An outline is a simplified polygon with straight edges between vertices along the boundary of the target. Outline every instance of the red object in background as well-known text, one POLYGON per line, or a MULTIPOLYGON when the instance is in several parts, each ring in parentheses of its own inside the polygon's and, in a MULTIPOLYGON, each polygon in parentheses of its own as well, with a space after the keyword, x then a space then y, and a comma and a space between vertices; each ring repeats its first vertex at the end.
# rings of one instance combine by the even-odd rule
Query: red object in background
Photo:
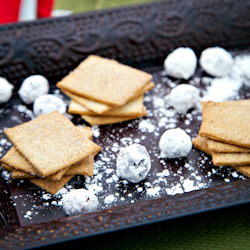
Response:
MULTIPOLYGON (((20 4, 22 0, 0 0, 0 23, 6 23, 13 22, 17 22, 18 20, 20 5, 20 4)), ((50 17, 51 15, 54 0, 37 0, 37 18, 50 17)))
POLYGON ((50 17, 51 15, 52 10, 53 6, 53 2, 55 1, 52 0, 38 0, 38 7, 37 14, 37 18, 50 17))
POLYGON ((19 10, 20 4, 20 0, 0 0, 0 23, 3 23, 14 22, 18 21, 19 10))

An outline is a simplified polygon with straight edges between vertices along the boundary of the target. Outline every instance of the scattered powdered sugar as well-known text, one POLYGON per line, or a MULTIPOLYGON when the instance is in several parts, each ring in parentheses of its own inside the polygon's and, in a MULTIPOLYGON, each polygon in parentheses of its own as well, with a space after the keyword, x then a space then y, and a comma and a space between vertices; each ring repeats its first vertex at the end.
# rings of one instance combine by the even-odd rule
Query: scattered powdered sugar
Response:
POLYGON ((161 189, 161 187, 157 186, 153 188, 148 188, 146 192, 147 196, 149 196, 154 197, 159 196, 159 192, 161 189))
POLYGON ((141 130, 143 132, 147 132, 151 133, 155 131, 155 126, 149 121, 151 120, 145 120, 147 119, 143 120, 139 123, 139 130, 141 130))
POLYGON ((235 56, 234 63, 232 66, 231 70, 227 75, 220 78, 206 78, 208 84, 209 83, 210 84, 203 93, 204 96, 203 96, 202 100, 205 101, 225 101, 231 99, 236 99, 240 88, 244 85, 248 86, 250 85, 250 81, 247 77, 245 73, 243 65, 246 64, 250 63, 250 55, 237 55, 239 56, 235 56))
POLYGON ((116 197, 115 196, 111 194, 112 195, 107 195, 109 196, 105 197, 104 202, 105 204, 109 204, 113 203, 116 199, 116 197))

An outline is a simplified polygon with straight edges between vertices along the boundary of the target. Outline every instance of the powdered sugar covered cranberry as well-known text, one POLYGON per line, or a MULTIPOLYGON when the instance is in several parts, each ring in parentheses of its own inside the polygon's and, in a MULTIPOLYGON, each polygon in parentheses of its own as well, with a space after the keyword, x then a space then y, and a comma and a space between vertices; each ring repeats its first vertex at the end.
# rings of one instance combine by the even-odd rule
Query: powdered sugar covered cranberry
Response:
POLYGON ((63 114, 66 112, 66 104, 59 98, 54 95, 50 94, 46 95, 39 96, 34 102, 33 109, 33 111, 34 115, 37 116, 41 114, 47 114, 56 110, 63 114))
POLYGON ((0 78, 0 104, 5 103, 10 99, 12 95, 13 85, 8 82, 5 78, 1 77, 0 78))
POLYGON ((63 195, 63 197, 61 200, 63 207, 64 210, 67 215, 75 215, 83 213, 88 213, 96 210, 98 206, 99 203, 97 198, 95 194, 88 190, 84 189, 75 189, 63 195))
POLYGON ((137 183, 146 178, 147 175, 151 168, 151 162, 150 157, 146 148, 143 146, 139 144, 133 144, 125 148, 122 148, 119 153, 116 160, 117 169, 116 174, 120 177, 126 179, 131 182, 136 183, 137 183))
POLYGON ((191 150, 192 148, 192 143, 191 139, 189 135, 187 135, 185 131, 179 128, 175 128, 177 129, 170 129, 164 132, 161 137, 159 143, 160 153, 160 157, 163 158, 173 158, 186 157, 191 150))
POLYGON ((181 47, 176 49, 171 53, 167 56, 164 62, 164 67, 168 75, 177 78, 188 79, 192 76, 194 75, 197 65, 197 58, 194 52, 191 48, 185 47, 181 47))
POLYGON ((22 100, 27 104, 32 104, 36 98, 42 95, 48 94, 49 90, 49 83, 48 81, 44 76, 40 75, 34 75, 27 77, 23 82, 18 92, 19 95, 22 100))
POLYGON ((234 60, 231 54, 223 48, 219 47, 212 47, 205 49, 201 54, 201 58, 200 56, 199 62, 202 68, 209 74, 216 77, 220 77, 225 76, 229 74, 233 66, 234 62, 234 60))
POLYGON ((200 91, 195 87, 189 84, 181 84, 176 87, 172 89, 169 95, 167 95, 165 99, 169 106, 172 106, 177 112, 182 114, 186 114, 188 110, 197 106, 200 102, 200 91))

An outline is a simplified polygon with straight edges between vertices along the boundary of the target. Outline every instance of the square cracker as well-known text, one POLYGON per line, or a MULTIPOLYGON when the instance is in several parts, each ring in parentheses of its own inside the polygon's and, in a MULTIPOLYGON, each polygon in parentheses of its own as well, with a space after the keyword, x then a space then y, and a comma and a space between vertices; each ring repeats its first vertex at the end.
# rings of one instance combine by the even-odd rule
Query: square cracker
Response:
POLYGON ((65 184, 69 182, 72 178, 72 176, 64 176, 59 180, 55 181, 46 179, 47 178, 35 178, 29 179, 30 182, 43 189, 52 194, 56 194, 61 188, 65 186, 65 184))
POLYGON ((72 72, 57 83, 57 87, 94 101, 117 107, 122 106, 126 103, 149 82, 153 79, 151 75, 142 71, 120 63, 112 59, 103 58, 95 55, 91 55, 82 62, 72 72))
POLYGON ((17 170, 22 171, 23 171, 32 175, 38 175, 38 171, 32 167, 32 165, 27 161, 23 155, 19 153, 19 151, 14 147, 16 146, 12 146, 4 156, 2 157, 1 162, 17 170))
POLYGON ((65 175, 82 175, 93 176, 94 162, 94 155, 93 155, 86 158, 82 161, 73 165, 66 171, 65 175))
MULTIPOLYGON (((64 171, 63 171, 59 171, 60 173, 60 175, 53 174, 53 175, 45 177, 44 179, 56 181, 59 180, 64 176, 68 176, 83 175, 91 176, 93 175, 94 161, 94 155, 87 157, 83 160, 80 162, 73 165, 64 171), (63 176, 62 175, 61 177, 61 172, 62 172, 63 176)), ((2 167, 11 172, 12 172, 12 177, 15 178, 29 178, 27 179, 33 178, 37 178, 39 177, 28 173, 21 170, 18 170, 7 165, 3 163, 2 162, 2 167)))
POLYGON ((96 116, 82 115, 81 117, 85 120, 92 126, 104 125, 117 123, 125 121, 130 121, 128 120, 136 119, 141 117, 146 116, 147 112, 145 107, 143 107, 143 108, 140 115, 136 116, 123 116, 125 117, 119 116, 102 116, 98 115, 96 116))
MULTIPOLYGON (((212 154, 212 153, 209 149, 207 145, 208 139, 205 137, 197 136, 192 142, 194 147, 206 153, 211 156, 212 154)), ((242 166, 229 166, 236 170, 250 178, 250 165, 246 165, 242 166)))
POLYGON ((199 135, 207 137, 214 140, 236 145, 244 147, 250 147, 250 136, 249 132, 250 128, 250 107, 249 100, 243 100, 239 101, 215 102, 208 101, 202 109, 202 114, 203 120, 200 128, 199 135))
POLYGON ((242 147, 230 144, 217 141, 209 139, 208 140, 208 146, 209 150, 220 153, 250 153, 250 148, 242 147))
POLYGON ((192 140, 192 143, 194 147, 202 151, 211 156, 212 152, 211 151, 208 147, 208 138, 204 137, 198 135, 195 139, 192 140))
MULTIPOLYGON (((132 101, 129 102, 123 106, 118 108, 113 109, 103 114, 103 116, 136 116, 140 115, 143 107, 143 95, 139 96, 141 97, 138 97, 132 101)), ((97 114, 87 109, 83 106, 79 104, 73 100, 71 100, 68 111, 69 113, 83 115, 95 115, 97 114)))
POLYGON ((39 115, 36 119, 14 127, 6 129, 5 133, 10 140, 15 146, 20 153, 24 156, 39 173, 40 176, 45 177, 53 174, 82 160, 86 157, 100 150, 100 146, 87 139, 79 132, 79 128, 75 127, 73 123, 57 111, 55 111, 47 115, 39 115))
MULTIPOLYGON (((15 146, 12 146, 10 149, 4 156, 1 160, 1 162, 12 168, 14 168, 12 172, 12 177, 15 178, 33 178, 38 177, 38 173, 26 159, 23 155, 19 153, 15 146)), ((93 135, 93 130, 92 132, 91 127, 75 127, 79 130, 78 131, 82 133, 82 135, 91 140, 93 135)), ((64 175, 67 170, 67 168, 64 169, 59 171, 53 174, 46 177, 47 178, 56 181, 54 180, 59 180, 64 175)), ((84 166, 82 163, 81 165, 84 170, 84 166)), ((79 171, 80 174, 83 170, 79 171)), ((72 166, 68 168, 70 168, 74 166, 73 164, 72 166)), ((85 158, 84 160, 81 162, 84 162, 85 158)), ((88 169, 87 172, 89 171, 88 169)), ((72 174, 67 174, 70 175, 72 174)))
POLYGON ((242 165, 246 165, 250 164, 250 153, 222 153, 212 152, 212 160, 214 165, 219 166, 233 166, 242 165))
MULTIPOLYGON (((61 89, 65 94, 71 98, 71 100, 72 100, 86 108, 86 109, 90 111, 88 113, 84 112, 83 115, 97 115, 95 114, 104 115, 113 115, 115 114, 110 114, 115 108, 111 106, 101 103, 96 102, 83 97, 77 95, 65 90, 61 89)), ((136 99, 141 96, 143 96, 144 93, 152 89, 155 85, 153 82, 150 82, 146 85, 129 100, 128 101, 124 106, 120 107, 121 108, 132 102, 136 99)), ((70 111, 72 110, 72 103, 69 107, 68 112, 71 113, 70 111)))

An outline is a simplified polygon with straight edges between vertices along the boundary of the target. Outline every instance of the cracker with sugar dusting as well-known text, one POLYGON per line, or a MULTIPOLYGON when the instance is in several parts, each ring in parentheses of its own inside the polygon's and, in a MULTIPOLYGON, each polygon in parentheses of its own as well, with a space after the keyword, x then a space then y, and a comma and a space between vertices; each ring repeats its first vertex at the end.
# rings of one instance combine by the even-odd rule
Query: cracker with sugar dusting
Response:
MULTIPOLYGON (((30 163, 25 159, 25 157, 17 151, 14 145, 10 149, 1 160, 2 163, 9 168, 11 168, 12 176, 14 178, 34 178, 39 177, 37 173, 30 163)), ((88 156, 86 162, 84 158, 81 164, 77 163, 69 167, 70 170, 70 168, 77 169, 74 172, 76 174, 81 174, 86 172, 86 175, 90 174, 89 173, 93 174, 93 170, 92 168, 92 173, 89 164, 87 164, 88 160, 88 156), (75 168, 75 165, 80 166, 81 167, 75 168), (79 169, 78 173, 77 170, 78 169, 79 169), (85 170, 86 167, 86 171, 85 170)), ((87 127, 76 127, 78 130, 84 136, 88 139, 91 140, 93 136, 93 132, 90 127, 85 126, 87 127)), ((62 178, 67 170, 67 168, 64 169, 59 171, 54 174, 48 176, 45 178, 52 180, 58 180, 62 178)), ((66 175, 75 175, 69 173, 66 175)))
POLYGON ((81 117, 88 122, 91 126, 102 125, 118 123, 120 122, 127 121, 139 118, 147 115, 147 112, 145 107, 143 105, 142 111, 141 109, 141 114, 137 116, 99 116, 101 115, 96 116, 82 115, 81 117))
POLYGON ((64 176, 59 180, 55 181, 46 179, 47 178, 33 178, 29 179, 30 182, 43 189, 52 194, 56 194, 59 190, 65 186, 65 184, 69 182, 72 178, 72 176, 64 176))
POLYGON ((100 146, 87 139, 79 132, 79 128, 75 127, 73 123, 57 111, 55 111, 47 115, 39 115, 36 119, 14 127, 6 129, 5 133, 10 140, 21 154, 31 163, 32 167, 38 171, 40 176, 45 177, 51 175, 72 165, 82 160, 88 156, 100 150, 100 146))
POLYGON ((207 137, 214 140, 223 142, 239 146, 246 147, 250 147, 250 136, 249 132, 250 128, 250 107, 249 100, 242 100, 240 101, 216 102, 209 101, 202 107, 202 114, 203 120, 200 128, 199 135, 207 137))
POLYGON ((217 141, 209 139, 208 140, 208 146, 209 150, 214 151, 220 153, 250 153, 250 148, 242 147, 235 145, 230 144, 217 141))
MULTIPOLYGON (((139 96, 141 97, 138 97, 132 101, 129 102, 123 106, 118 108, 113 109, 110 111, 102 115, 107 116, 136 116, 140 115, 143 108, 143 95, 139 96)), ((79 104, 73 100, 71 100, 68 110, 69 113, 83 115, 95 115, 97 114, 87 109, 83 106, 79 104)))
POLYGON ((103 58, 95 55, 91 55, 78 65, 72 72, 57 83, 57 87, 94 101, 116 107, 122 106, 130 100, 147 84, 153 79, 151 74, 142 71, 120 63, 112 59, 103 58))
POLYGON ((38 171, 32 167, 32 165, 27 161, 23 155, 19 153, 19 151, 14 147, 16 146, 12 146, 8 151, 2 158, 0 161, 5 164, 17 170, 22 171, 23 171, 32 175, 38 175, 38 171))

